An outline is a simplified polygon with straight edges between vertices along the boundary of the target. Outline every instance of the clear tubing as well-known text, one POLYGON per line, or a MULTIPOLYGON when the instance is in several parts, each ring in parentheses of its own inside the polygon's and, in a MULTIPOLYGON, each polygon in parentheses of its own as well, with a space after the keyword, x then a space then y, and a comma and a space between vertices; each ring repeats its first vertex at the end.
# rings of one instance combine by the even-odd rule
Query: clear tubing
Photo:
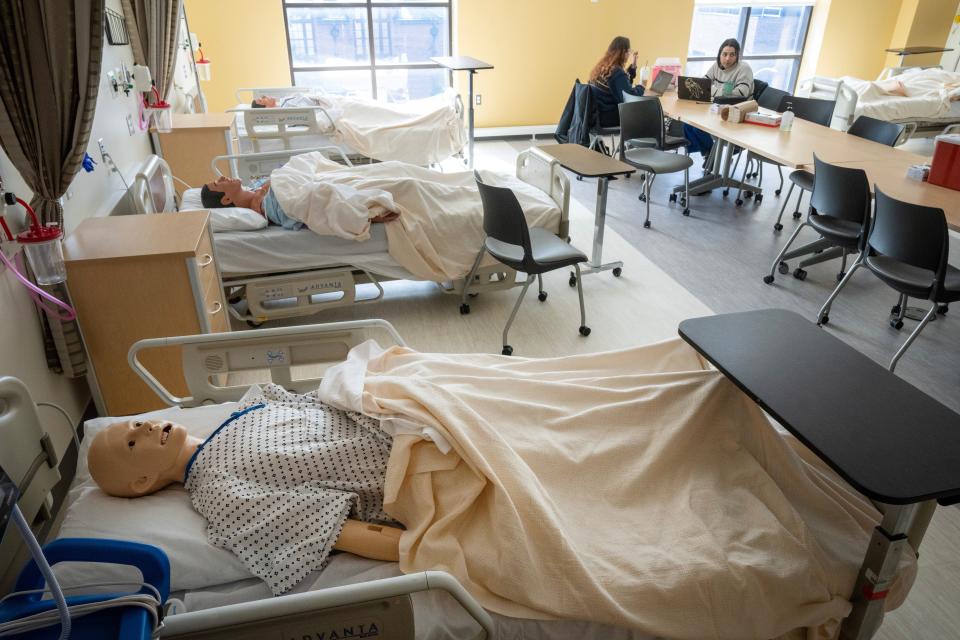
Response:
POLYGON ((12 513, 13 519, 22 536, 30 549, 35 560, 50 589, 60 615, 61 630, 59 640, 66 640, 70 637, 71 627, 70 617, 64 595, 54 575, 50 566, 47 562, 42 549, 33 534, 18 505, 14 504, 12 513))

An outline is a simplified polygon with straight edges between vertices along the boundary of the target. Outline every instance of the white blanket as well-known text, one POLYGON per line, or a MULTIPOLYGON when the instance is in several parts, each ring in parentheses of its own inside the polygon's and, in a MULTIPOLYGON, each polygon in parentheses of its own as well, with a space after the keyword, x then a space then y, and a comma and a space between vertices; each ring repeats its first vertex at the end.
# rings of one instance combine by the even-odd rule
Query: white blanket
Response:
POLYGON ((925 69, 905 73, 892 78, 901 82, 906 96, 890 95, 882 91, 877 83, 845 75, 841 80, 859 95, 854 117, 863 115, 889 121, 944 117, 950 109, 952 102, 960 99, 960 73, 949 72, 938 69, 925 69))
MULTIPOLYGON (((482 244, 483 208, 472 172, 441 173, 401 162, 386 162, 348 168, 331 161, 318 152, 296 155, 284 166, 271 173, 271 186, 283 211, 289 216, 305 223, 314 233, 363 240, 369 237, 369 219, 386 211, 399 213, 398 220, 386 223, 390 255, 411 274, 425 280, 443 281, 459 279, 467 274, 482 244)), ((558 231, 561 212, 549 195, 515 177, 483 171, 480 176, 487 183, 511 188, 517 196, 529 225, 558 231)))

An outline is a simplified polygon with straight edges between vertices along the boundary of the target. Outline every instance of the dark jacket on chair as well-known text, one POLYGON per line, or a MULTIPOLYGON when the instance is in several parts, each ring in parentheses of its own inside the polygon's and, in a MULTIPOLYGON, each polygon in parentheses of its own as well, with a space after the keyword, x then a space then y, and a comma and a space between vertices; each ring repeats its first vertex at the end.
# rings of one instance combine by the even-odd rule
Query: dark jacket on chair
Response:
POLYGON ((572 90, 560 119, 554 136, 557 142, 579 144, 583 146, 590 146, 590 130, 596 118, 596 113, 591 88, 577 80, 572 90))

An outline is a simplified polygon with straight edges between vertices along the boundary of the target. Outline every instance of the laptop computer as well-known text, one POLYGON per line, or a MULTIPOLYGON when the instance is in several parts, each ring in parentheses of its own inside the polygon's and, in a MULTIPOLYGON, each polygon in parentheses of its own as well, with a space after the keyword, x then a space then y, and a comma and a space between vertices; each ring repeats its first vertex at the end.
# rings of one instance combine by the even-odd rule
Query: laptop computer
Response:
POLYGON ((705 102, 710 102, 711 98, 711 82, 708 78, 702 77, 681 76, 678 79, 678 98, 684 100, 691 100, 705 102))
POLYGON ((673 74, 664 70, 660 70, 648 89, 644 95, 660 96, 664 94, 668 89, 674 78, 673 74))

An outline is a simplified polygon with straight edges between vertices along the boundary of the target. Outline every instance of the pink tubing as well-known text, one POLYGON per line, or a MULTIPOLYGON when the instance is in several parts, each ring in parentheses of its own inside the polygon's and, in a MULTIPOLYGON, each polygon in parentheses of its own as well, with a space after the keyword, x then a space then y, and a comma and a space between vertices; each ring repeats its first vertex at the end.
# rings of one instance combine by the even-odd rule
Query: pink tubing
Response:
MULTIPOLYGON (((75 309, 66 303, 47 293, 28 280, 17 268, 19 261, 16 266, 6 257, 2 250, 0 250, 0 259, 27 289, 31 297, 37 306, 49 315, 52 319, 64 322, 73 321, 76 317, 76 313, 75 309), (66 315, 60 315, 59 309, 48 306, 45 301, 48 301, 66 311, 66 315)), ((19 255, 14 260, 20 260, 19 255)))

